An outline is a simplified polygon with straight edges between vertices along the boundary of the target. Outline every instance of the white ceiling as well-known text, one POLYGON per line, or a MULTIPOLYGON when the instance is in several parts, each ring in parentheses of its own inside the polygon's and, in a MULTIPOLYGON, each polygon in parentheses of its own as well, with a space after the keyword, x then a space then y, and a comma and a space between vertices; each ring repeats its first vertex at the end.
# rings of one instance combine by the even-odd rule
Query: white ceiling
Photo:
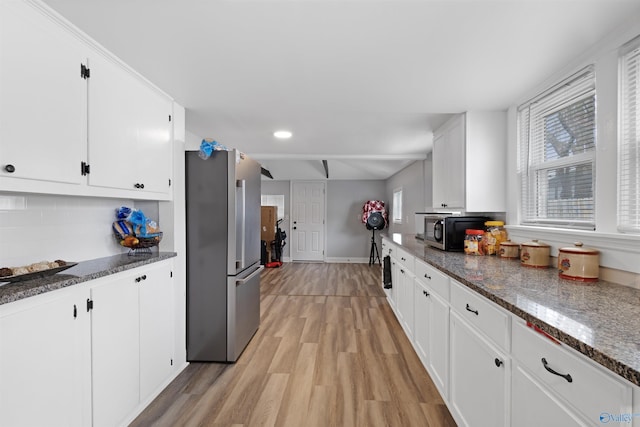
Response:
POLYGON ((329 159, 330 179, 383 179, 430 151, 433 130, 451 114, 471 110, 505 109, 616 28, 640 15, 639 0, 214 0, 45 0, 49 5, 176 99, 187 109, 187 130, 198 136, 212 138, 229 147, 235 147, 272 166, 275 179, 314 179, 317 164, 324 178, 321 159, 329 159), (294 137, 285 142, 275 140, 271 134, 278 129, 291 129, 294 137))

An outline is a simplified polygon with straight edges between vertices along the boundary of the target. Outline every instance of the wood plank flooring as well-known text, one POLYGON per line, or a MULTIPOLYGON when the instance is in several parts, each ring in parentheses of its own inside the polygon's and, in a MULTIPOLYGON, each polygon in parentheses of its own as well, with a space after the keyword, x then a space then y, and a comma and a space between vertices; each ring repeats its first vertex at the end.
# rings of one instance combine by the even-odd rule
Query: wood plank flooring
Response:
POLYGON ((323 426, 456 426, 454 421, 406 337, 387 302, 380 285, 380 267, 361 264, 286 263, 282 268, 264 270, 261 279, 261 326, 236 364, 192 363, 171 383, 130 426, 323 426))

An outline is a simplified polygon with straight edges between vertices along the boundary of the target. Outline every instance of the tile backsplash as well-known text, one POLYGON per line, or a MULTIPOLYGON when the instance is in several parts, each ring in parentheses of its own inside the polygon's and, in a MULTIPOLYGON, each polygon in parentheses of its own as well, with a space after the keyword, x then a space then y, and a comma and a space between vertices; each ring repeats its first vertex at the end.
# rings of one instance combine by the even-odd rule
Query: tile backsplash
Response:
POLYGON ((53 261, 57 258, 75 262, 122 253, 128 251, 116 242, 111 231, 115 208, 123 205, 135 207, 133 200, 28 194, 0 193, 0 267, 10 267, 24 265, 43 260, 53 261))

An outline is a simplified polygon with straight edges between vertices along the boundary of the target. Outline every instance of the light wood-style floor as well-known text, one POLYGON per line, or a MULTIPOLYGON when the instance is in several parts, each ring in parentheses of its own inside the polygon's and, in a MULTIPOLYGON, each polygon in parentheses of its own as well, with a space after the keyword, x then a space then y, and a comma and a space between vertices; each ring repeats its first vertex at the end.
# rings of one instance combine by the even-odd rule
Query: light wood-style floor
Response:
POLYGON ((455 423, 389 307, 380 285, 380 267, 361 264, 315 264, 287 263, 281 268, 264 270, 261 280, 261 326, 236 364, 192 363, 170 384, 134 422, 132 426, 394 426, 455 426, 455 423))

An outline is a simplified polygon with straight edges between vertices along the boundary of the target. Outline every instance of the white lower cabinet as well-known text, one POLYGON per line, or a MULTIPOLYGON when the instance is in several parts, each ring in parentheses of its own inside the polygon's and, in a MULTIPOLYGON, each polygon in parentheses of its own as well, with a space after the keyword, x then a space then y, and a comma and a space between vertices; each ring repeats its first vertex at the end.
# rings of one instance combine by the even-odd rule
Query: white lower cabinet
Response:
POLYGON ((45 426, 78 427, 91 425, 90 340, 90 316, 86 309, 86 301, 89 296, 89 290, 84 288, 62 290, 34 297, 26 305, 26 299, 0 307, 0 426, 45 426))
POLYGON ((449 391, 449 306, 447 302, 442 299, 436 294, 431 294, 430 298, 429 323, 428 369, 434 382, 444 399, 448 399, 449 391))
POLYGON ((171 267, 170 263, 161 265, 151 266, 145 270, 146 279, 141 280, 139 290, 140 354, 140 401, 144 402, 168 377, 171 373, 173 368, 174 330, 175 321, 174 310, 174 293, 171 267))
POLYGON ((413 338, 414 318, 414 304, 413 300, 414 296, 414 276, 412 272, 405 267, 401 265, 400 268, 397 292, 398 297, 397 302, 397 308, 401 315, 401 324, 406 334, 410 340, 413 338))
POLYGON ((392 281, 391 288, 385 290, 387 294, 387 298, 391 306, 400 321, 401 316, 397 308, 398 296, 400 287, 399 283, 400 267, 397 261, 393 255, 391 255, 391 273, 392 281))
POLYGON ((512 416, 511 425, 519 427, 558 427, 587 426, 588 424, 581 422, 577 416, 569 410, 552 395, 547 388, 538 381, 523 368, 515 363, 512 374, 512 416))
POLYGON ((489 426, 496 427, 509 425, 508 408, 507 402, 509 386, 510 360, 462 319, 455 311, 451 311, 450 320, 451 366, 449 407, 457 423, 462 426, 489 426))
POLYGON ((447 399, 448 393, 449 347, 449 306, 447 302, 435 293, 433 289, 416 278, 414 289, 414 346, 421 360, 444 399, 447 399))
MULTIPOLYGON (((514 409, 523 412, 539 411, 564 412, 577 414, 574 424, 547 424, 551 425, 599 425, 610 421, 607 414, 633 414, 633 389, 630 385, 580 355, 575 354, 564 346, 520 322, 514 322, 512 334, 513 340, 513 357, 531 379, 535 379, 539 392, 547 395, 547 399, 530 400, 529 388, 514 385, 514 409), (578 416, 585 420, 580 422, 578 416), (602 415, 606 418, 601 420, 602 415)), ((638 421, 632 419, 629 423, 638 421)), ((514 413, 514 418, 519 414, 514 413)))
POLYGON ((387 294, 396 316, 458 425, 463 426, 563 427, 574 426, 596 426, 606 424, 640 425, 640 389, 572 349, 543 333, 482 295, 388 241, 384 241, 391 255, 393 288, 387 294))
POLYGON ((43 426, 113 426, 127 424, 142 406, 157 393, 173 372, 174 325, 173 282, 171 275, 172 261, 162 261, 103 278, 0 306, 0 426, 20 427, 43 426))
POLYGON ((138 289, 133 276, 127 275, 91 289, 91 296, 94 306, 92 312, 92 366, 93 426, 110 426, 121 425, 126 417, 138 405, 139 391, 139 350, 138 289))

